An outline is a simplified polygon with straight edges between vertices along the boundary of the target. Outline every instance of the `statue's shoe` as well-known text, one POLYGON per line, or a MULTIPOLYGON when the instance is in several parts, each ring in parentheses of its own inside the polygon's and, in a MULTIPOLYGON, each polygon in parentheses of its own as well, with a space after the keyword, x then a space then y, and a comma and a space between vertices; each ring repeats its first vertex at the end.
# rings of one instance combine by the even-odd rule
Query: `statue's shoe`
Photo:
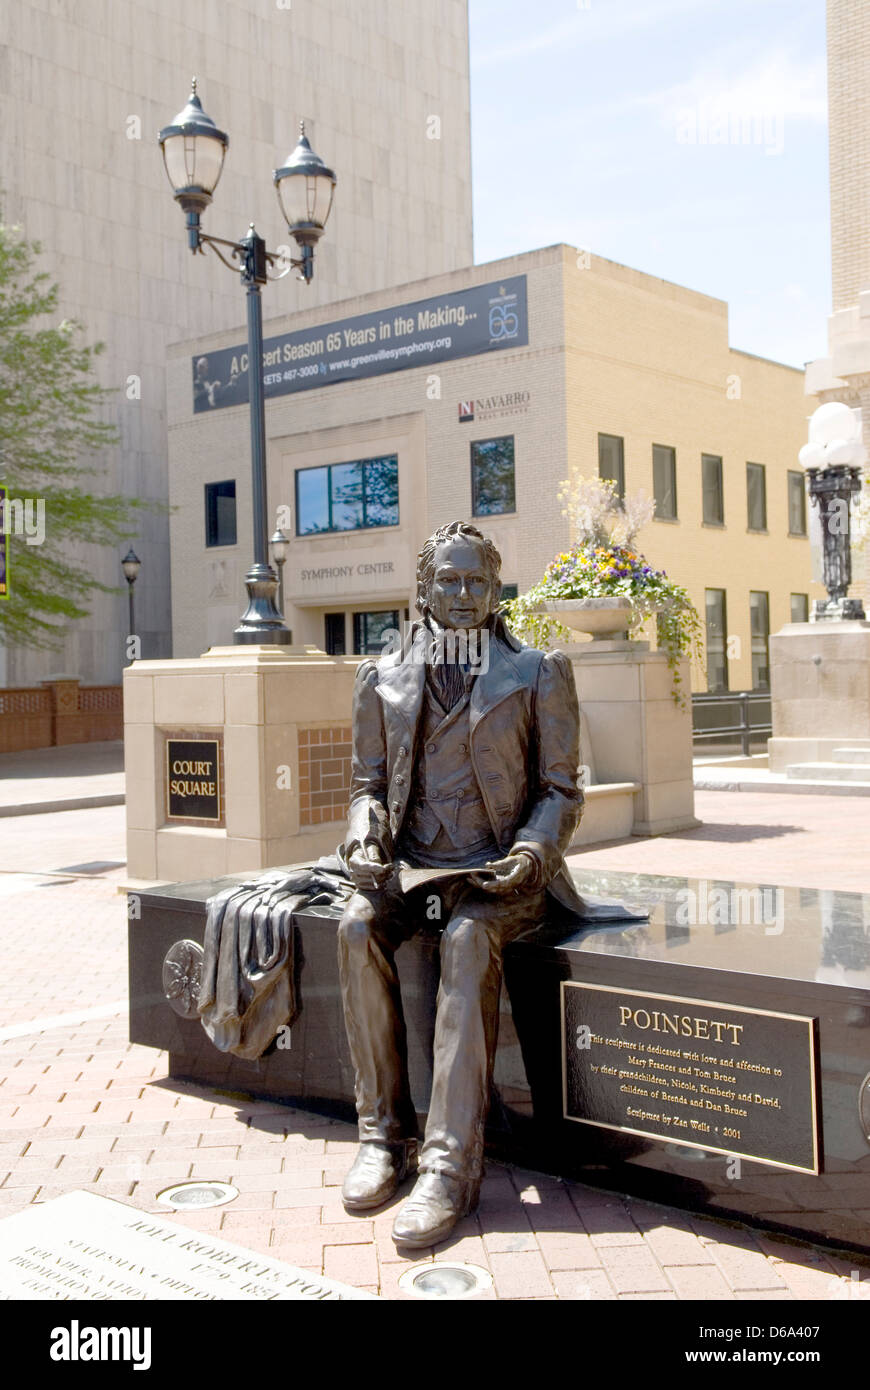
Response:
POLYGON ((392 1196, 407 1176, 417 1171, 418 1158, 416 1140, 387 1144, 368 1141, 360 1144, 356 1160, 345 1178, 342 1188, 342 1198, 345 1208, 350 1211, 364 1211, 381 1205, 392 1196))
POLYGON ((433 1245, 445 1239, 458 1221, 477 1207, 481 1180, 465 1181, 440 1172, 426 1171, 421 1173, 413 1190, 398 1212, 392 1230, 393 1242, 401 1249, 417 1249, 433 1245))

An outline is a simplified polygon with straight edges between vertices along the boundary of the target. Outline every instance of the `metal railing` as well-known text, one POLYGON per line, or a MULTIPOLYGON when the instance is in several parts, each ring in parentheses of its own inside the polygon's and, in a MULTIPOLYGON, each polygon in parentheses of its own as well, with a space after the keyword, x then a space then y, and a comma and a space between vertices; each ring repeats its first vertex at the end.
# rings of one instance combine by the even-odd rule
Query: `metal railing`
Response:
POLYGON ((771 735, 772 730, 771 715, 771 696, 769 691, 731 692, 692 694, 693 720, 693 743, 701 743, 714 739, 739 739, 744 757, 750 755, 752 739, 771 735), (732 710, 735 716, 731 723, 724 722, 732 710))

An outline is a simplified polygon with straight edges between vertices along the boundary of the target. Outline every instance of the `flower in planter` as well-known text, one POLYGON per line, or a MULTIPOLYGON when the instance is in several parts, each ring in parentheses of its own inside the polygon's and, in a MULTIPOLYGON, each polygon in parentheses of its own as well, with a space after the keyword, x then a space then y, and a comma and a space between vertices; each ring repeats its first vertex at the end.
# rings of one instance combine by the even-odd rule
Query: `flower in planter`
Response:
POLYGON ((502 608, 510 626, 523 639, 537 646, 546 646, 553 640, 571 640, 569 629, 542 610, 542 604, 568 600, 622 597, 632 602, 629 633, 637 632, 650 617, 656 616, 657 647, 665 651, 671 672, 674 701, 684 706, 685 697, 681 689, 680 662, 687 654, 701 661, 702 647, 700 618, 685 589, 669 578, 664 570, 657 570, 633 547, 638 531, 653 516, 655 504, 641 494, 619 501, 613 480, 577 478, 562 485, 561 498, 567 502, 565 513, 571 520, 575 539, 570 549, 556 556, 546 568, 542 580, 516 599, 506 601, 502 608))

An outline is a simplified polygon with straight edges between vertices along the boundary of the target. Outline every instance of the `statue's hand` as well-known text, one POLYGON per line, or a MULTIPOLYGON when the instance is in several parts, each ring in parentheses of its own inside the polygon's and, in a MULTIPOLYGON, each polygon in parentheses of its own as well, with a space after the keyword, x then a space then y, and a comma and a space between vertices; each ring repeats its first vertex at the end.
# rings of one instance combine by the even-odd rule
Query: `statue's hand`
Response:
POLYGON ((392 874, 394 865, 383 862, 381 852, 375 844, 362 844, 353 851, 348 860, 348 866, 352 880, 357 888, 365 890, 373 890, 382 887, 392 874))
POLYGON ((486 864, 479 875, 470 875, 471 882, 485 891, 497 894, 503 894, 520 890, 535 877, 536 867, 531 856, 523 851, 503 859, 486 864))

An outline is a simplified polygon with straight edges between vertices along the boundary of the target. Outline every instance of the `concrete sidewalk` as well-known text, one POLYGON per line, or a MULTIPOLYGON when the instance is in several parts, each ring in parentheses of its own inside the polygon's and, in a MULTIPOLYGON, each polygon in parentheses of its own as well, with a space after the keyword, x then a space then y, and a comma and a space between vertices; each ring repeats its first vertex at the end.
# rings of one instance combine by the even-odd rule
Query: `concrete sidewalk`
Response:
POLYGON ((754 791, 695 790, 695 814, 702 823, 695 828, 652 838, 639 837, 595 845, 569 858, 569 864, 582 869, 597 868, 753 883, 870 893, 870 823, 866 803, 814 790, 814 794, 754 791))
MULTIPOLYGON (((167 1078, 167 1056, 127 1041, 126 919, 119 859, 124 813, 113 809, 9 819, 0 844, 0 1217, 77 1188, 116 1198, 142 1211, 169 1214, 156 1195, 171 1184, 197 1178, 232 1182, 241 1195, 224 1208, 179 1213, 180 1222, 393 1299, 407 1299, 398 1278, 410 1264, 463 1260, 490 1271, 494 1288, 478 1297, 499 1300, 838 1300, 870 1297, 870 1265, 858 1257, 819 1250, 570 1182, 489 1163, 479 1211, 464 1221, 449 1240, 410 1259, 397 1253, 389 1234, 397 1203, 366 1217, 348 1215, 340 1202, 340 1184, 356 1148, 355 1127, 275 1104, 255 1102, 167 1078)), ((764 855, 767 874, 795 876, 819 851, 820 836, 808 827, 747 827, 741 823, 760 798, 709 792, 718 804, 700 808, 711 823, 685 835, 628 842, 581 856, 584 867, 619 860, 631 868, 683 873, 691 864, 710 876, 721 876, 723 851, 764 855), (723 825, 724 807, 732 807, 734 822, 723 825)), ((822 844, 833 847, 835 830, 822 818, 822 844)), ((798 797, 794 810, 805 810, 810 798, 798 797)))
POLYGON ((124 804, 124 748, 122 740, 37 749, 0 755, 0 817, 118 805, 124 804))

